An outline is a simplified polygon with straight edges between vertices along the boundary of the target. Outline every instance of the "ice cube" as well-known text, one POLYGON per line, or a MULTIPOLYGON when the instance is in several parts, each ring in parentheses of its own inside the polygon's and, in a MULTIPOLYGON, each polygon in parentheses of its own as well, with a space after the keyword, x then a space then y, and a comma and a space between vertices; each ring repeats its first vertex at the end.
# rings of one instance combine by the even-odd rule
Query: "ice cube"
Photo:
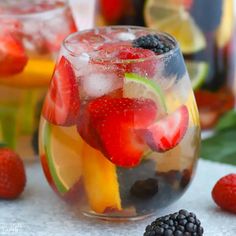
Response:
POLYGON ((83 77, 82 82, 82 87, 87 96, 94 97, 99 97, 110 93, 115 90, 122 87, 122 81, 119 77, 118 79, 115 73, 105 73, 99 72, 97 73, 92 73, 88 75, 83 77))
POLYGON ((73 66, 75 70, 75 74, 77 78, 81 77, 82 76, 86 73, 87 67, 90 59, 89 54, 85 53, 83 53, 78 56, 69 55, 68 53, 64 53, 62 54, 67 54, 67 56, 66 56, 69 60, 73 66))
POLYGON ((120 33, 119 33, 116 35, 118 40, 125 41, 134 40, 136 38, 134 34, 130 32, 122 32, 120 33))

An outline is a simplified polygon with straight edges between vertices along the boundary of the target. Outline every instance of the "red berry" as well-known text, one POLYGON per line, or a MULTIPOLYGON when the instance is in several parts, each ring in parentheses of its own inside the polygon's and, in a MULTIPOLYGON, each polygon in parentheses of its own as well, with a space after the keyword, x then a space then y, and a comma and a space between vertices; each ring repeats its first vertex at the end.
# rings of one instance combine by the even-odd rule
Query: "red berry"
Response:
POLYGON ((229 175, 222 177, 215 185, 212 191, 212 196, 216 204, 223 209, 230 212, 235 213, 236 213, 236 174, 229 174, 229 175))
POLYGON ((142 76, 145 76, 150 77, 154 76, 156 71, 157 65, 157 60, 155 56, 156 54, 152 51, 147 49, 139 48, 132 47, 131 43, 129 42, 118 42, 114 43, 109 43, 105 44, 99 48, 99 57, 104 58, 111 59, 112 61, 116 61, 116 65, 118 66, 120 70, 119 74, 129 73, 134 72, 132 73, 137 73, 142 76), (117 62, 122 61, 119 63, 117 62))
POLYGON ((50 84, 49 90, 46 97, 43 108, 43 115, 45 119, 52 123, 56 125, 68 126, 76 124, 79 116, 80 102, 79 91, 75 75, 72 67, 69 61, 63 56, 57 66, 50 84))
POLYGON ((157 112, 157 108, 153 100, 147 99, 139 100, 141 99, 119 98, 108 98, 104 97, 92 101, 89 105, 90 123, 94 129, 100 142, 100 149, 107 158, 116 165, 126 167, 132 167, 137 165, 140 161, 146 148, 144 143, 136 133, 136 129, 144 128, 151 124, 156 118, 157 112))
POLYGON ((173 113, 166 116, 160 120, 155 123, 150 125, 149 127, 145 129, 140 131, 143 135, 144 139, 151 149, 158 152, 164 152, 169 150, 175 147, 181 141, 185 134, 188 128, 189 116, 187 107, 183 105, 177 110, 173 113))
POLYGON ((155 75, 157 63, 156 57, 154 52, 150 50, 141 48, 135 48, 131 47, 125 49, 118 52, 118 58, 124 60, 130 60, 130 62, 124 63, 125 68, 125 72, 131 72, 136 73, 142 76, 144 76, 151 77, 155 75))
POLYGON ((4 30, 0 35, 0 77, 3 76, 8 76, 16 74, 22 72, 26 65, 28 60, 25 50, 21 41, 17 36, 13 36, 13 34, 4 30))
POLYGON ((16 198, 23 192, 26 182, 26 178, 24 166, 22 161, 20 158, 16 153, 11 150, 7 148, 1 148, 0 151, 0 198, 8 199, 12 199, 16 198))

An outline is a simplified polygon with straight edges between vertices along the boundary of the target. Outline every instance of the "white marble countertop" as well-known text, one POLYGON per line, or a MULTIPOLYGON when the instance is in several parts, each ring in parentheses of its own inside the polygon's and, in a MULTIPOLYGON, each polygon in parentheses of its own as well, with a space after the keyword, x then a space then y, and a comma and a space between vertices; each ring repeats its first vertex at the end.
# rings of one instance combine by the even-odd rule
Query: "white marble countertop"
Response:
MULTIPOLYGON (((101 235, 108 236, 114 236, 118 235, 123 236, 142 236, 146 225, 152 221, 154 217, 142 221, 125 223, 111 223, 93 220, 81 217, 69 210, 68 206, 55 195, 49 187, 45 180, 40 166, 37 164, 27 165, 27 173, 28 181, 27 186, 23 194, 18 200, 12 201, 0 201, 0 236, 80 236, 97 236, 101 235)), ((186 193, 179 201, 163 211, 158 213, 156 216, 167 214, 183 208, 195 212, 200 219, 205 230, 204 236, 236 236, 236 215, 231 214, 224 212, 217 208, 211 198, 211 190, 215 182, 224 175, 232 172, 236 173, 236 167, 232 166, 209 162, 200 160, 196 176, 192 184, 186 193)))

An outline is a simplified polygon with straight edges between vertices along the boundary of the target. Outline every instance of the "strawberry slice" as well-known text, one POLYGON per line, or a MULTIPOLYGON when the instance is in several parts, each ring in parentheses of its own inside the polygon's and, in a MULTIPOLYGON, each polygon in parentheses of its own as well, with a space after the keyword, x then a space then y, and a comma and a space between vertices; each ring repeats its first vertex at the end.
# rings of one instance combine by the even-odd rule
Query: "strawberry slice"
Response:
POLYGON ((107 158, 116 165, 124 167, 132 167, 138 165, 146 148, 146 146, 142 139, 136 134, 136 129, 143 129, 145 128, 155 121, 157 113, 157 108, 155 102, 150 99, 142 99, 144 100, 125 98, 113 98, 103 97, 95 100, 90 103, 88 108, 92 125, 100 141, 100 149, 107 158))
POLYGON ((151 149, 158 152, 164 152, 169 150, 175 147, 183 138, 187 130, 188 126, 189 119, 189 115, 187 107, 184 105, 179 108, 173 113, 167 116, 153 124, 152 124, 146 129, 141 131, 142 135, 143 135, 144 139, 151 149))
POLYGON ((0 77, 3 76, 8 76, 16 74, 22 72, 27 63, 28 59, 24 48, 22 42, 17 38, 19 37, 14 37, 11 33, 4 30, 0 35, 0 77))
POLYGON ((43 115, 45 119, 52 123, 56 125, 68 126, 76 124, 79 116, 80 104, 80 100, 78 87, 75 75, 72 67, 69 61, 63 56, 62 57, 59 63, 56 68, 50 84, 49 90, 45 99, 43 110, 43 115))

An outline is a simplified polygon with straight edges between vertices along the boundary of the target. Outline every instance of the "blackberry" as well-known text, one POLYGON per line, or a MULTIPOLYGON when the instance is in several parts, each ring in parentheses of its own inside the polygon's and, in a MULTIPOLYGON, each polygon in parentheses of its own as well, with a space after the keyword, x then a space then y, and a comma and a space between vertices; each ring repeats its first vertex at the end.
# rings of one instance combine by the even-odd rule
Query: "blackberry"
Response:
POLYGON ((135 182, 132 186, 130 190, 130 194, 138 198, 143 199, 147 199, 152 197, 156 194, 158 193, 158 180, 153 178, 149 178, 145 180, 139 180, 135 182))
POLYGON ((117 173, 119 181, 119 187, 122 204, 123 208, 128 208, 134 206, 138 214, 149 214, 155 211, 168 205, 172 202, 180 197, 182 192, 182 188, 177 188, 177 189, 170 184, 168 184, 164 177, 157 175, 156 162, 151 159, 144 159, 138 167, 132 168, 126 169, 128 168, 117 167, 117 173))
POLYGON ((160 36, 152 34, 147 34, 149 35, 142 36, 138 38, 133 41, 133 47, 141 48, 146 49, 152 50, 154 52, 158 55, 168 52, 173 48, 173 46, 170 42, 168 43, 167 39, 165 39, 160 36))
MULTIPOLYGON (((174 48, 174 43, 169 39, 161 35, 149 34, 148 35, 142 36, 138 38, 133 41, 133 47, 141 48, 150 50, 154 52, 158 55, 168 52, 172 49, 174 48)), ((176 81, 180 79, 186 72, 186 70, 183 58, 181 53, 179 50, 179 52, 168 55, 168 56, 165 61, 164 76, 168 78, 174 76, 176 76, 176 81)))
POLYGON ((187 211, 185 210, 179 210, 181 211, 175 213, 158 218, 149 225, 147 226, 143 235, 146 236, 198 236, 202 236, 204 231, 202 227, 201 228, 201 223, 197 218, 195 214, 187 211))

